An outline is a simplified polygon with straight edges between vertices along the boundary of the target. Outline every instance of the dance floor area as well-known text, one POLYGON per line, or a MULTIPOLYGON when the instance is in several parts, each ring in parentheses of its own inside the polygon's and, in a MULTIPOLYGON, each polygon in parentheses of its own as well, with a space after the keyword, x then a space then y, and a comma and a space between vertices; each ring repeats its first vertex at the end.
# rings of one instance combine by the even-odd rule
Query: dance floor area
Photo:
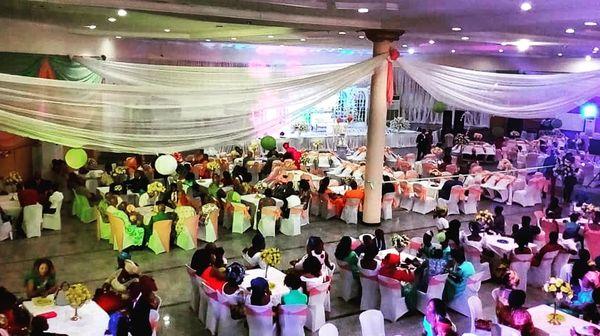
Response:
MULTIPOLYGON (((63 207, 63 227, 61 231, 44 231, 42 237, 4 241, 0 250, 0 283, 19 296, 23 296, 23 278, 30 269, 35 259, 43 256, 51 258, 56 268, 58 281, 82 282, 91 289, 98 288, 116 268, 117 253, 107 242, 96 240, 96 227, 94 223, 84 224, 67 214, 68 207, 63 207)), ((160 335, 210 335, 189 307, 190 291, 189 280, 184 267, 190 260, 194 251, 186 251, 175 248, 169 253, 157 255, 148 250, 132 252, 133 260, 140 265, 142 272, 153 276, 159 288, 157 294, 162 298, 160 335)), ((281 249, 283 260, 280 268, 285 269, 289 262, 303 256, 307 238, 312 235, 320 236, 326 243, 326 249, 331 257, 341 236, 348 235, 356 237, 364 233, 373 233, 375 227, 349 225, 339 220, 323 221, 317 218, 311 218, 311 223, 303 228, 300 236, 291 237, 282 235, 266 238, 268 248, 272 245, 281 249)), ((359 302, 346 303, 337 297, 340 286, 332 286, 332 311, 326 320, 337 326, 342 336, 361 335, 359 318, 359 302)), ((434 222, 431 215, 422 215, 411 212, 396 211, 393 220, 383 222, 381 227, 387 235, 388 242, 393 233, 405 234, 409 237, 422 236, 425 231, 433 228, 434 222)), ((242 235, 221 232, 217 244, 225 249, 227 261, 241 261, 241 250, 249 245, 254 232, 250 230, 242 235)), ((423 315, 417 313, 404 316, 395 323, 385 322, 386 335, 416 336, 421 334, 423 315)), ((491 319, 495 313, 491 292, 497 285, 486 281, 479 292, 483 305, 484 315, 491 319)), ((514 205, 505 207, 506 223, 519 223, 522 215, 531 215, 542 206, 524 208, 514 205)), ((526 306, 534 306, 545 302, 542 291, 528 287, 526 306)), ((451 311, 451 318, 457 326, 459 333, 468 332, 469 319, 451 311)), ((472 219, 472 215, 448 216, 463 221, 462 229, 467 230, 467 221, 472 219)), ((487 200, 481 200, 480 209, 493 209, 495 204, 487 200)), ((339 274, 335 273, 333 282, 339 281, 339 274)))

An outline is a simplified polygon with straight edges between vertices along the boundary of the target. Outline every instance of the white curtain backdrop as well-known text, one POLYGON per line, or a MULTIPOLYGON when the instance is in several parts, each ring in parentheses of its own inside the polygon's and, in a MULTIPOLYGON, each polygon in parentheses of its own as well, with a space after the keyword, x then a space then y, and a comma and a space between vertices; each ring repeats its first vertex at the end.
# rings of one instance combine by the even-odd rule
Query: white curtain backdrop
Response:
MULTIPOLYGON (((0 130, 23 136, 68 146, 116 152, 147 153, 167 153, 235 143, 265 135, 298 117, 302 110, 323 100, 352 84, 372 74, 375 67, 382 65, 386 56, 382 55, 363 62, 333 71, 312 70, 308 73, 290 73, 283 70, 272 69, 271 76, 258 81, 248 69, 216 68, 186 68, 190 73, 171 66, 148 66, 143 70, 124 71, 121 75, 114 70, 114 77, 121 81, 131 83, 138 81, 133 85, 91 84, 16 76, 0 74, 0 130)), ((77 60, 86 63, 94 70, 99 61, 77 60)))
POLYGON ((543 118, 554 117, 567 112, 579 106, 600 93, 600 71, 594 71, 579 73, 540 75, 502 74, 470 70, 428 63, 406 58, 396 60, 402 69, 434 98, 456 108, 512 118, 543 118))

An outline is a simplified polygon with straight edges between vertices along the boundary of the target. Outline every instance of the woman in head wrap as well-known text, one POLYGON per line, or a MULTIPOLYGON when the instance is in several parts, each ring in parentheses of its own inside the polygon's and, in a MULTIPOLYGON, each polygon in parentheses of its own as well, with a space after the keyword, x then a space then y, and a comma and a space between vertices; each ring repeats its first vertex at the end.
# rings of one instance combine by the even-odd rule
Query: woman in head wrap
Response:
POLYGON ((249 300, 251 305, 260 306, 266 306, 271 304, 271 295, 268 282, 266 279, 260 277, 252 280, 250 289, 251 293, 249 300))
POLYGON ((242 256, 245 260, 246 264, 249 268, 255 268, 259 267, 265 269, 267 264, 262 260, 261 255, 266 246, 265 244, 265 240, 263 236, 260 232, 256 232, 258 233, 252 238, 252 244, 249 248, 245 248, 242 252, 242 256))
POLYGON ((412 311, 416 306, 416 286, 414 285, 415 277, 414 273, 408 269, 400 267, 400 255, 389 253, 383 259, 381 267, 379 271, 379 275, 394 279, 402 282, 402 291, 407 307, 412 311))

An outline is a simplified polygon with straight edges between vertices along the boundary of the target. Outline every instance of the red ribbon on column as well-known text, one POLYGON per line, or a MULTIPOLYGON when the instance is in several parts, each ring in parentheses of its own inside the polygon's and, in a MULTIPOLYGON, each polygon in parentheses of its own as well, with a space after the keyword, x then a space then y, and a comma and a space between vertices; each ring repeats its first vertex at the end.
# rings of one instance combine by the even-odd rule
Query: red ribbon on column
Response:
POLYGON ((392 62, 398 59, 399 55, 400 55, 398 50, 394 48, 390 48, 389 55, 387 59, 388 64, 387 75, 387 104, 391 104, 394 94, 394 81, 393 68, 393 64, 392 62))

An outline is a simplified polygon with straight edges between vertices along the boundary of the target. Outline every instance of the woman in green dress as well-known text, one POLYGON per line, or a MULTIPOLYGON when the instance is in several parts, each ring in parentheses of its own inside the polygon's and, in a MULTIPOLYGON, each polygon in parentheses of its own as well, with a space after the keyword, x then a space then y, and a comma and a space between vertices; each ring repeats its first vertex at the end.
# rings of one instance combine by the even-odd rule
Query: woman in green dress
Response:
POLYGON ((32 270, 25 276, 25 288, 26 294, 29 299, 37 297, 44 297, 57 291, 55 272, 55 269, 50 259, 43 258, 35 261, 32 270))
POLYGON ((353 251, 351 247, 352 245, 352 239, 348 236, 343 236, 338 244, 336 248, 335 255, 337 260, 345 262, 351 269, 355 278, 358 278, 360 272, 358 266, 358 260, 359 262, 358 256, 355 251, 353 251))

